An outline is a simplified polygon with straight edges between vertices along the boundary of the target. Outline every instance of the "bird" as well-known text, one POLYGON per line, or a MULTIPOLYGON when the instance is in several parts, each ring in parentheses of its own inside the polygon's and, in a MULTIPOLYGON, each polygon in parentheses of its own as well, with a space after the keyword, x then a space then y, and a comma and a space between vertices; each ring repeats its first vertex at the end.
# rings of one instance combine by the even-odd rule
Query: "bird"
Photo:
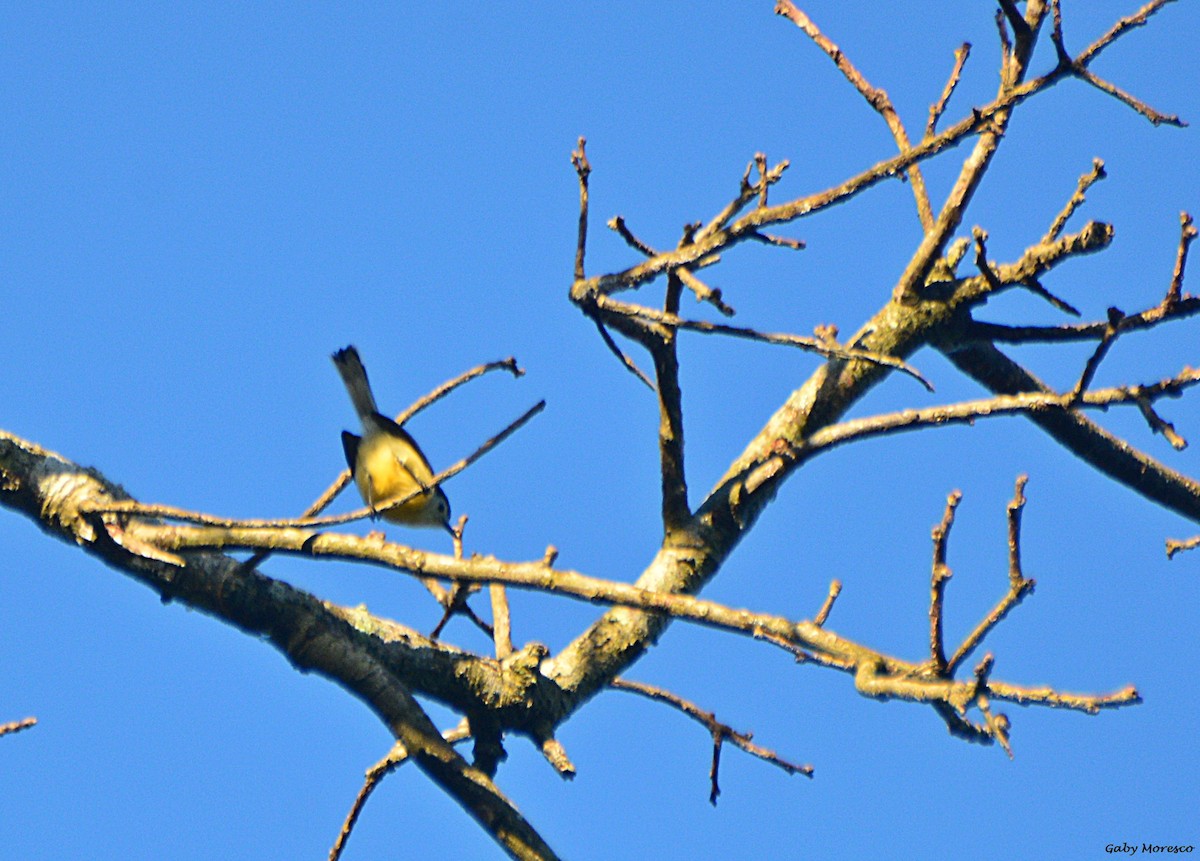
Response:
POLYGON ((366 505, 386 520, 398 524, 441 528, 451 533, 449 500, 440 486, 432 487, 433 470, 415 440, 401 425, 379 412, 362 361, 356 348, 351 345, 335 352, 331 357, 362 423, 363 433, 361 437, 347 431, 342 432, 343 449, 351 474, 366 505), (388 508, 390 501, 397 501, 411 495, 407 502, 388 508))

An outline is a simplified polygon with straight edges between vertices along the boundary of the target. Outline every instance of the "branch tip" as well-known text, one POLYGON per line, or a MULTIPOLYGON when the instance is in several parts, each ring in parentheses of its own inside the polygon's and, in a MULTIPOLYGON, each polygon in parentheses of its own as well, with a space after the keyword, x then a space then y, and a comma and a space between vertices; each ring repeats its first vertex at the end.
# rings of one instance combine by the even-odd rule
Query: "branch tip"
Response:
POLYGON ((841 591, 842 587, 841 581, 837 579, 833 579, 830 584, 827 595, 823 603, 818 612, 814 617, 813 622, 817 627, 823 627, 826 622, 841 591))

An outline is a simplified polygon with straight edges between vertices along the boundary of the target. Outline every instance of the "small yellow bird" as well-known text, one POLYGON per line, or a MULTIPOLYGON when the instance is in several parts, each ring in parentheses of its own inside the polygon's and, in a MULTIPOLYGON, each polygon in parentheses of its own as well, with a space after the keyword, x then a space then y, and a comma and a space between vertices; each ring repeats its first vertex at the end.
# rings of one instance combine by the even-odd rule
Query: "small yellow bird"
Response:
POLYGON ((382 512, 382 518, 398 524, 439 527, 451 532, 449 502, 441 487, 430 487, 434 473, 414 439, 402 426, 379 412, 363 365, 355 346, 349 346, 334 353, 332 359, 343 381, 363 426, 363 437, 343 430, 342 439, 347 463, 364 502, 373 510, 386 507, 390 501, 417 494, 406 502, 382 512))

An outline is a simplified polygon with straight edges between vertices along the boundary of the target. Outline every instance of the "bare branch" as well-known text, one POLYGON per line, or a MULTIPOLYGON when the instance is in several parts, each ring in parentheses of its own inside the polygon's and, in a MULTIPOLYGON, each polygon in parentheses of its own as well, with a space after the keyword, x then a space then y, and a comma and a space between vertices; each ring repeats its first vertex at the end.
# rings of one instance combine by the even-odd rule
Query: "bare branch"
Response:
POLYGON ((1069 65, 1072 57, 1066 48, 1063 33, 1062 13, 1060 0, 1051 0, 1053 18, 1052 39, 1060 65, 1069 65))
MULTIPOLYGON (((505 370, 515 378, 520 378, 526 372, 517 365, 515 358, 511 356, 505 359, 481 364, 442 384, 416 401, 395 417, 396 423, 402 425, 414 416, 468 382, 492 371, 505 370)), ((349 469, 343 469, 330 485, 302 514, 301 518, 310 518, 319 515, 337 497, 350 481, 351 477, 349 469)), ((247 569, 256 568, 271 555, 268 551, 262 551, 254 554, 243 563, 247 569)))
POLYGON ((1156 11, 1171 0, 1149 3, 1132 16, 1122 19, 1102 37, 1073 59, 1066 48, 1063 35, 1061 5, 1059 0, 1052 0, 1054 24, 1052 37, 1061 69, 1069 69, 1071 74, 1123 102, 1151 121, 1154 125, 1167 124, 1182 127, 1188 125, 1176 116, 1159 112, 1127 92, 1094 74, 1086 67, 1111 41, 1133 27, 1142 25, 1156 11))
POLYGON ((1013 500, 1008 506, 1009 591, 967 636, 956 650, 946 666, 946 674, 951 675, 966 660, 995 626, 1036 587, 1035 580, 1025 578, 1021 572, 1020 553, 1020 517, 1025 501, 1023 491, 1028 477, 1023 475, 1018 478, 1013 500))
POLYGON ((1166 544, 1166 552, 1168 559, 1172 559, 1179 552, 1193 549, 1200 545, 1200 536, 1196 536, 1191 538, 1183 540, 1173 539, 1167 539, 1166 544))
MULTIPOLYGON (((826 665, 854 673, 857 689, 874 698, 908 700, 959 709, 979 695, 977 684, 929 677, 927 666, 895 659, 810 623, 730 608, 690 596, 656 591, 549 568, 546 562, 510 563, 479 556, 465 559, 420 552, 401 545, 347 535, 291 529, 266 530, 168 526, 133 521, 127 526, 140 546, 153 545, 169 553, 203 549, 271 547, 314 558, 354 559, 421 576, 433 576, 466 583, 499 582, 670 615, 720 629, 738 631, 773 642, 785 641, 826 665)), ((181 555, 186 573, 105 542, 90 515, 54 521, 65 537, 162 589, 176 589, 180 598, 251 630, 270 618, 270 633, 299 667, 315 666, 372 703, 419 765, 468 808, 513 855, 550 858, 555 856, 480 770, 467 765, 442 739, 378 650, 379 636, 373 629, 358 648, 354 630, 336 649, 310 647, 316 628, 308 615, 292 624, 285 614, 267 614, 291 587, 243 570, 232 560, 208 552, 181 555), (198 568, 211 564, 222 566, 222 573, 208 581, 198 568), (237 578, 238 587, 230 593, 229 576, 237 578)), ((81 499, 55 485, 52 505, 23 477, 45 453, 22 447, 19 455, 32 461, 18 468, 14 460, 18 453, 1 449, 20 442, 0 435, 0 457, 11 477, 0 489, 8 503, 36 518, 68 508, 75 512, 105 508, 96 498, 119 491, 91 474, 80 486, 81 499)), ((990 695, 1090 711, 1136 702, 1136 691, 1091 696, 1017 687, 988 681, 990 695)), ((554 664, 543 660, 547 650, 529 647, 503 663, 520 673, 555 680, 554 664)), ((330 613, 332 609, 299 592, 297 599, 316 613, 330 613)))
POLYGON ((495 638, 494 628, 478 616, 470 607, 467 600, 481 588, 478 584, 466 584, 459 582, 453 582, 449 591, 443 591, 443 596, 440 600, 443 610, 442 615, 429 635, 430 639, 435 641, 439 639, 446 626, 454 616, 461 615, 467 618, 489 638, 495 638))
MULTIPOLYGON (((1200 483, 1171 469, 1123 440, 1112 435, 1075 411, 1052 409, 1028 411, 1025 415, 1078 457, 1104 474, 1163 506, 1200 523, 1200 483)), ((1012 393, 1038 393, 1045 397, 1051 392, 1043 382, 990 344, 980 343, 948 350, 947 355, 957 367, 992 391, 1008 396, 1012 393)), ((1136 403, 1138 394, 1131 388, 1123 397, 1136 403)), ((1083 398, 1085 402, 1098 392, 1094 391, 1083 398)))
MULTIPOLYGON (((697 301, 710 303, 721 313, 726 316, 734 316, 736 310, 723 302, 722 290, 710 287, 698 278, 687 267, 680 267, 672 271, 696 296, 697 301)), ((619 234, 631 247, 649 257, 653 257, 659 252, 639 239, 631 232, 622 216, 616 216, 607 223, 609 227, 619 234)), ((689 241, 695 241, 693 234, 689 241)))
POLYGON ((954 51, 955 62, 949 77, 938 101, 930 107, 928 120, 923 139, 930 139, 935 133, 937 124, 960 80, 962 71, 971 51, 972 45, 967 41, 954 51))
POLYGON ((1101 78, 1085 68, 1074 66, 1073 71, 1075 76, 1124 103, 1146 118, 1155 126, 1165 124, 1177 127, 1186 127, 1187 123, 1174 114, 1168 114, 1158 111, 1136 97, 1117 86, 1101 78))
POLYGON ((813 618, 813 623, 819 627, 823 626, 826 622, 833 608, 835 602, 841 591, 842 587, 841 581, 837 579, 833 579, 830 584, 828 593, 821 607, 818 612, 813 618))
POLYGON ((545 408, 545 400, 537 403, 499 433, 482 444, 476 451, 435 475, 425 488, 420 488, 400 498, 376 506, 361 508, 342 515, 285 519, 241 519, 224 518, 166 505, 145 505, 129 502, 110 503, 91 512, 98 514, 115 514, 124 513, 153 518, 159 517, 202 524, 213 527, 251 526, 268 529, 307 528, 343 524, 379 515, 425 493, 461 472, 505 440, 545 408))
POLYGON ((628 227, 622 215, 616 215, 607 222, 607 226, 616 233, 632 248, 648 257, 652 257, 658 252, 635 236, 628 227))
POLYGON ((575 776, 576 770, 562 744, 555 738, 551 736, 541 740, 539 748, 544 757, 554 770, 565 780, 570 780, 575 776))
POLYGON ((1031 29, 1025 19, 1017 8, 1014 0, 998 0, 1000 8, 1012 29, 1017 39, 1028 39, 1031 34, 1031 29))
POLYGON ((1120 332, 1120 325, 1125 316, 1117 307, 1110 307, 1107 311, 1108 320, 1105 332, 1095 350, 1086 363, 1079 379, 1070 393, 1070 402, 1072 406, 1079 403, 1098 369, 1100 363, 1106 355, 1120 332))
MULTIPOLYGON (((1141 398, 1152 400, 1165 396, 1175 396, 1200 383, 1200 370, 1186 368, 1177 375, 1152 384, 1111 387, 1086 391, 1078 401, 1074 401, 1071 394, 1058 394, 1048 390, 1024 391, 1020 393, 919 409, 913 409, 845 421, 819 429, 791 449, 791 457, 810 457, 815 453, 843 445, 849 442, 897 432, 928 427, 973 423, 981 419, 1010 415, 1025 414, 1036 420, 1049 415, 1072 412, 1074 407, 1104 408, 1122 404, 1136 405, 1141 398)), ((1200 503, 1200 486, 1196 486, 1197 503, 1200 503)))
MULTIPOLYGON (((810 18, 789 0, 777 0, 774 12, 789 19, 801 29, 821 50, 825 52, 852 85, 883 118, 892 134, 901 153, 909 152, 912 147, 906 131, 886 91, 872 86, 846 56, 839 47, 824 35, 810 18)), ((920 221, 925 231, 932 229, 934 220, 929 198, 919 166, 914 163, 905 169, 911 183, 920 221)), ((765 207, 765 197, 762 203, 765 207)))
MULTIPOLYGON (((406 761, 409 755, 408 751, 401 742, 396 742, 385 757, 366 770, 364 783, 354 801, 328 857, 330 861, 339 861, 352 831, 369 797, 384 778, 406 761)), ((469 725, 465 719, 456 728, 443 732, 443 739, 452 744, 470 738, 469 725)))
MULTIPOLYGON (((269 542, 275 549, 309 556, 363 561, 404 572, 443 577, 464 582, 500 582, 581 599, 641 609, 727 631, 740 632, 772 642, 786 642, 828 665, 871 678, 870 684, 855 683, 859 690, 872 697, 929 703, 958 701, 974 692, 966 683, 930 678, 923 665, 902 661, 858 644, 807 621, 794 622, 783 617, 740 610, 687 595, 655 591, 545 566, 542 562, 502 562, 485 556, 464 560, 416 550, 402 545, 335 533, 316 533, 291 529, 216 529, 208 527, 161 526, 140 523, 132 524, 140 539, 169 551, 250 548, 269 542)), ((1071 695, 1010 686, 1027 704, 1046 699, 1049 705, 1090 710, 1130 703, 1128 695, 1071 695)), ((553 678, 553 667, 543 662, 542 670, 553 678)))
POLYGON ((22 731, 31 728, 37 724, 37 718, 33 717, 26 718, 6 723, 0 725, 0 737, 22 731))
MULTIPOLYGON (((935 233, 928 235, 894 291, 901 299, 922 283, 924 274, 960 221, 963 210, 989 163, 1012 108, 1074 73, 1073 68, 1060 65, 1035 79, 1020 82, 1028 57, 1023 55, 1019 66, 1005 73, 1011 80, 992 103, 972 111, 971 115, 945 131, 829 189, 777 205, 756 208, 733 223, 699 231, 693 244, 655 257, 621 272, 585 279, 577 279, 571 290, 572 301, 585 306, 597 296, 634 288, 679 266, 686 266, 743 241, 766 226, 807 216, 833 205, 847 201, 859 193, 958 143, 971 134, 982 134, 983 147, 966 160, 967 170, 961 175, 942 211, 935 233)), ((1039 2, 1034 18, 1039 23, 1046 9, 1039 2)), ((1014 50, 1021 54, 1020 39, 1014 50)))
POLYGON ((986 694, 987 682, 993 663, 993 656, 988 653, 975 670, 976 683, 980 691, 976 699, 976 705, 984 717, 987 734, 1001 745, 1010 760, 1014 758, 1009 738, 1010 722, 1004 714, 993 714, 989 699, 986 694))
POLYGON ((761 202, 768 187, 778 182, 789 165, 789 161, 784 160, 763 174, 761 166, 765 164, 765 155, 757 152, 754 157, 748 164, 740 182, 738 195, 715 216, 694 234, 693 243, 702 241, 725 229, 730 220, 743 211, 748 204, 757 197, 761 202), (754 184, 749 181, 751 173, 756 166, 759 170, 759 178, 754 184))
POLYGON ((1079 311, 1068 303, 1049 293, 1039 281, 1039 277, 1074 256, 1093 253, 1104 249, 1111 243, 1114 232, 1111 225, 1090 221, 1079 232, 1060 237, 1050 242, 1041 242, 1026 249, 1016 263, 994 266, 986 260, 986 232, 976 227, 973 233, 976 250, 975 262, 981 273, 980 278, 968 279, 956 290, 956 298, 967 305, 977 304, 986 297, 1013 286, 1023 287, 1066 313, 1079 317, 1079 311))
POLYGON ((1042 240, 1042 244, 1047 244, 1058 238, 1070 217, 1084 202, 1086 198, 1086 191, 1097 181, 1107 177, 1102 159, 1094 158, 1092 170, 1088 173, 1081 175, 1074 193, 1062 210, 1056 217, 1042 240))
POLYGON ((1048 688, 1027 688, 989 680, 988 689, 993 697, 1026 706, 1035 704, 1047 707, 1081 711, 1093 715, 1098 714, 1101 709, 1116 708, 1139 704, 1142 700, 1135 687, 1129 686, 1107 695, 1076 694, 1054 691, 1048 688))
POLYGON ((414 416, 445 397, 461 386, 489 372, 501 370, 508 372, 514 379, 519 379, 526 373, 517 363, 514 356, 506 359, 484 363, 475 367, 444 383, 416 401, 395 417, 396 424, 404 425, 414 416))
POLYGON ((1104 50, 1129 30, 1143 26, 1149 18, 1163 7, 1175 0, 1152 0, 1139 9, 1136 13, 1118 20, 1114 25, 1080 54, 1074 61, 1079 66, 1086 67, 1104 50))
POLYGON ((1180 303, 1183 297, 1182 288, 1188 253, 1191 242, 1197 237, 1197 230, 1194 226, 1192 216, 1186 212, 1180 212, 1181 234, 1176 260, 1170 284, 1165 302, 1167 306, 1173 307, 1180 303))
POLYGON ((930 652, 931 660, 935 673, 945 676, 947 664, 943 640, 943 620, 942 615, 945 586, 952 573, 946 562, 947 547, 950 530, 953 524, 956 509, 962 498, 961 492, 956 490, 948 496, 942 520, 932 531, 933 557, 931 581, 931 594, 929 614, 930 628, 930 652))
POLYGON ((621 362, 623 366, 653 392, 656 392, 656 387, 646 374, 639 368, 633 360, 624 353, 608 331, 601 319, 593 319, 596 327, 605 345, 616 358, 621 362))
POLYGON ((999 38, 1001 45, 1001 69, 1006 68, 1012 53, 1013 47, 1011 42, 1006 24, 1003 10, 998 8, 995 13, 994 18, 994 22, 997 29, 999 38))
POLYGON ((1137 400, 1137 404, 1152 432, 1161 434, 1175 450, 1181 451, 1187 447, 1187 441, 1175 430, 1174 425, 1159 416, 1148 399, 1142 398, 1137 400))
POLYGON ((929 391, 933 391, 933 385, 916 370, 901 360, 891 356, 837 346, 824 339, 780 333, 763 333, 752 329, 702 321, 686 320, 675 315, 617 301, 607 297, 596 297, 597 308, 607 313, 649 321, 666 327, 696 331, 708 334, 721 334, 779 345, 790 346, 831 358, 865 361, 898 370, 918 380, 929 391))
POLYGON ((1016 480, 1013 499, 1007 507, 1009 564, 1009 573, 1010 583, 1017 584, 1024 580, 1021 563, 1020 540, 1021 517, 1026 500, 1024 493, 1024 489, 1028 481, 1028 475, 1022 474, 1016 480))
MULTIPOLYGON (((1103 337, 1108 325, 1107 321, 1055 326, 1013 326, 972 320, 962 334, 961 341, 989 341, 1013 343, 1039 343, 1068 342, 1099 339, 1103 337)), ((1165 322, 1184 319, 1200 313, 1200 297, 1188 296, 1173 304, 1164 303, 1142 312, 1125 316, 1121 325, 1122 333, 1151 328, 1165 322)))
POLYGON ((799 773, 812 778, 814 770, 811 765, 801 765, 785 759, 773 751, 754 744, 752 733, 742 733, 717 720, 714 713, 705 711, 695 704, 663 688, 621 678, 615 678, 609 685, 615 689, 629 691, 669 705, 702 724, 712 735, 714 744, 712 764, 710 771, 710 803, 715 806, 720 793, 718 780, 719 752, 724 741, 728 740, 744 751, 782 769, 790 775, 799 773))
POLYGON ((571 152, 571 160, 578 176, 580 191, 580 209, 574 270, 575 279, 579 280, 585 277, 585 270, 584 266, 588 223, 588 179, 591 171, 591 167, 586 155, 586 139, 580 135, 576 151, 571 152))
POLYGON ((804 250, 806 243, 802 240, 756 231, 748 235, 748 238, 766 244, 778 246, 795 250, 804 250))
POLYGON ((706 302, 714 306, 719 312, 728 317, 734 316, 735 312, 734 308, 723 301, 722 289, 710 287, 697 277, 688 269, 683 267, 674 270, 683 284, 694 294, 698 302, 706 302))

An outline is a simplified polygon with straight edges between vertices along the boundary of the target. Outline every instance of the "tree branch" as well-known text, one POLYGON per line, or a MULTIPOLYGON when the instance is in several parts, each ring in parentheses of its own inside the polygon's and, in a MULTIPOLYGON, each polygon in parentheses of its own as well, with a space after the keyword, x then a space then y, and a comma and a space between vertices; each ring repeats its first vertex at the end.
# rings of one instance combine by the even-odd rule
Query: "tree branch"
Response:
POLYGON ((936 130, 936 126, 960 80, 963 68, 972 48, 971 43, 965 42, 954 52, 955 63, 940 97, 929 109, 929 116, 924 136, 926 140, 934 136, 936 130))
MULTIPOLYGON (((1192 520, 1200 522, 1200 483, 1175 471, 1106 431, 1075 411, 1062 410, 1026 411, 1026 416, 1079 458, 1111 478, 1149 499, 1192 520)), ((958 368, 993 392, 1004 395, 1049 394, 1051 390, 1033 375, 990 344, 976 344, 947 351, 947 356, 958 368)))
POLYGON ((713 753, 710 771, 710 803, 715 807, 720 791, 718 778, 720 750, 725 740, 731 741, 742 750, 780 768, 790 775, 799 773, 811 778, 815 769, 810 765, 803 765, 786 760, 773 751, 754 744, 752 733, 742 733, 717 720, 714 713, 705 711, 695 704, 660 687, 616 677, 610 684, 612 688, 636 693, 655 701, 666 703, 705 726, 713 737, 713 753))
MULTIPOLYGON (((813 21, 789 0, 777 0, 774 12, 787 18, 795 24, 824 52, 829 56, 839 70, 872 107, 884 120, 892 134, 901 153, 909 152, 912 147, 906 131, 886 91, 871 85, 838 46, 822 33, 813 21)), ((925 232, 933 228, 933 217, 929 197, 919 165, 914 163, 908 166, 905 171, 911 183, 920 222, 925 232)), ((957 70, 961 72, 961 61, 955 65, 957 70)), ((948 100, 949 94, 947 90, 943 98, 948 100)), ((948 84, 948 90, 953 88, 948 84)))
POLYGON ((13 734, 31 728, 37 724, 37 720, 34 716, 1 724, 0 725, 0 737, 10 734, 13 734))
MULTIPOLYGON (((271 642, 299 669, 316 672, 339 683, 370 707, 408 751, 418 766, 474 817, 513 858, 551 859, 554 853, 487 775, 465 762, 440 735, 397 672, 396 657, 406 658, 404 649, 392 649, 375 633, 366 633, 350 623, 355 614, 245 568, 238 561, 218 553, 185 554, 175 563, 141 551, 149 545, 114 522, 89 513, 128 496, 100 475, 12 435, 0 431, 0 503, 33 519, 47 532, 86 551, 153 588, 167 600, 179 600, 271 642)), ((411 642, 416 638, 401 627, 372 618, 370 626, 411 642)), ((454 673, 447 672, 437 684, 453 684, 454 673)), ((270 547, 268 542, 248 549, 270 547)))

